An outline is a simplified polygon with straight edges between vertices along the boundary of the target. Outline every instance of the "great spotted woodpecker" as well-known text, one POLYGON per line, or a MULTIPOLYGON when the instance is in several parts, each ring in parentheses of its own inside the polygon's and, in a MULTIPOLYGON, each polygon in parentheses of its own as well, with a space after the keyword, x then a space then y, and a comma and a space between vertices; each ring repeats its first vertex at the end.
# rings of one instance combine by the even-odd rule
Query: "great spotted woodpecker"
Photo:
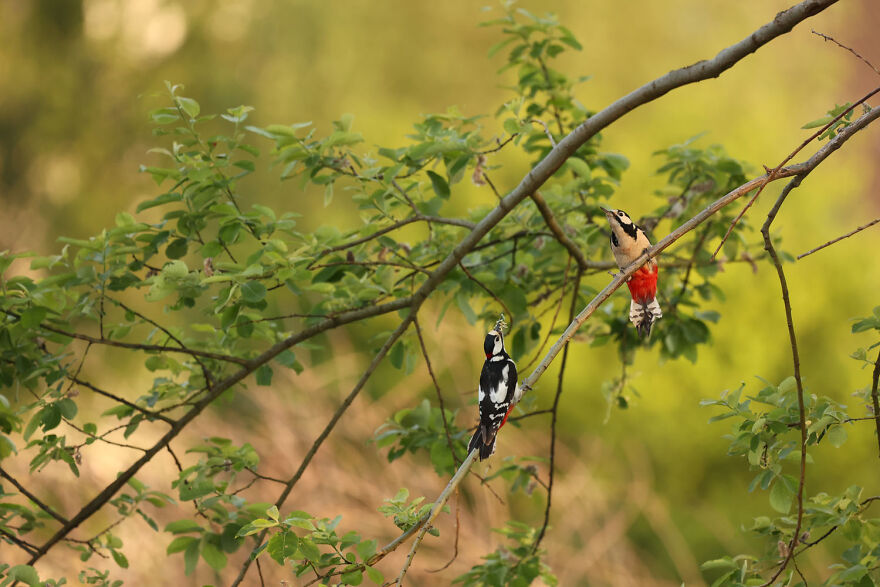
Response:
MULTIPOLYGON (((628 279, 627 284, 631 294, 630 319, 641 336, 649 336, 653 322, 662 317, 662 312, 656 299, 658 272, 658 262, 653 258, 648 261, 628 279)), ((634 262, 651 244, 642 228, 635 224, 625 211, 602 208, 610 224, 611 230, 611 248, 618 267, 622 270, 634 262)))
POLYGON ((493 329, 488 332, 484 341, 484 350, 486 357, 481 373, 478 392, 480 423, 469 444, 468 453, 478 448, 481 462, 493 454, 497 432, 506 422, 510 412, 521 397, 522 390, 517 388, 517 371, 516 364, 505 351, 502 331, 505 325, 503 319, 498 321, 493 329))

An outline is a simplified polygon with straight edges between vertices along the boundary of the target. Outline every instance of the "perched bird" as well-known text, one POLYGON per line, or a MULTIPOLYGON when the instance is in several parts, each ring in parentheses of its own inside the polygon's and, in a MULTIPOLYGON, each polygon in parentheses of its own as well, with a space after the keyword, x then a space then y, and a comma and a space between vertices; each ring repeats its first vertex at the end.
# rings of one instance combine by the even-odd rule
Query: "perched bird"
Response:
MULTIPOLYGON (((630 319, 641 336, 649 336, 653 322, 662 317, 662 312, 656 299, 658 272, 658 263, 652 257, 628 279, 627 284, 631 294, 630 319)), ((611 249, 618 267, 622 270, 634 262, 651 244, 642 228, 635 224, 625 211, 602 208, 610 224, 611 230, 611 249)))
POLYGON ((521 397, 522 390, 517 388, 517 371, 516 364, 505 351, 502 331, 505 325, 502 317, 487 334, 484 343, 484 350, 486 357, 481 373, 478 394, 480 423, 469 444, 468 453, 479 447, 479 460, 484 460, 493 454, 497 432, 505 423, 510 412, 521 397))

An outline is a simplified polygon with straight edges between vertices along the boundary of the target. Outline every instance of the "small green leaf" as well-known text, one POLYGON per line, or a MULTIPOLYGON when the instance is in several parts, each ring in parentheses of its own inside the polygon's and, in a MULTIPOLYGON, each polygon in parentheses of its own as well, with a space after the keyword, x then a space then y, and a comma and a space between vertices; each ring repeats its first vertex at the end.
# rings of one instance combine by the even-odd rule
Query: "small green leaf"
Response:
POLYGON ((211 568, 218 571, 223 569, 227 563, 227 556, 216 546, 210 542, 205 542, 201 552, 202 557, 211 568))
MULTIPOLYGON (((256 370, 255 375, 257 385, 264 386, 270 386, 272 381, 273 376, 273 372, 272 368, 267 365, 262 365, 256 370)), ((276 511, 276 516, 277 514, 277 508, 276 511)), ((277 520, 277 516, 275 519, 277 520)))
POLYGON ((431 181, 434 192, 442 199, 448 199, 450 196, 450 189, 446 180, 438 174, 432 171, 426 171, 431 181))
POLYGON ((198 562, 200 541, 196 540, 189 544, 189 545, 184 552, 185 574, 187 576, 193 573, 198 562))
POLYGON ((248 281, 241 285, 240 291, 241 289, 242 298, 246 303, 251 304, 260 302, 265 298, 267 291, 266 287, 261 283, 257 281, 248 281))
POLYGON ((177 536, 168 546, 166 550, 166 554, 172 554, 186 550, 192 542, 199 542, 199 539, 191 536, 177 536))
POLYGON ((178 238, 170 243, 166 248, 166 256, 170 259, 179 259, 186 255, 188 247, 188 240, 184 238, 178 238))
POLYGON ((384 585, 384 576, 381 572, 376 569, 372 567, 366 567, 365 571, 370 581, 377 585, 384 585))
POLYGON ((26 565, 15 565, 7 571, 7 579, 12 579, 25 582, 31 587, 39 587, 40 583, 40 580, 36 570, 32 566, 26 565))
POLYGON ((287 559, 292 558, 296 551, 298 543, 297 536, 288 529, 275 535, 268 541, 267 550, 269 554, 279 565, 283 565, 287 559))
POLYGON ((176 99, 179 105, 191 118, 195 118, 199 115, 200 111, 200 107, 198 103, 194 99, 183 97, 177 97, 176 99))
POLYGON ((829 430, 827 434, 829 442, 836 448, 839 448, 846 442, 848 435, 845 429, 842 425, 838 425, 833 427, 829 430))
POLYGON ((771 507, 780 513, 787 514, 790 510, 794 496, 794 491, 788 486, 784 477, 778 477, 774 483, 771 489, 769 497, 771 507))
POLYGON ((177 534, 193 532, 202 532, 203 528, 197 523, 188 519, 181 519, 167 524, 164 530, 173 534, 177 534))
POLYGON ((117 550, 111 550, 111 554, 114 560, 119 567, 125 569, 129 567, 129 562, 123 553, 117 550))

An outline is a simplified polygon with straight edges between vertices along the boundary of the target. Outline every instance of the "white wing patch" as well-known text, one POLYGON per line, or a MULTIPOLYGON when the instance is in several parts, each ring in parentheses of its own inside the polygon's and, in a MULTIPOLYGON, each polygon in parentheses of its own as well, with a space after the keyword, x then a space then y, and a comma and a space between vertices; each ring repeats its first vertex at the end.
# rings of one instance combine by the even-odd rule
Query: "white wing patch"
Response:
POLYGON ((481 386, 478 389, 478 401, 481 402, 483 401, 485 397, 485 393, 481 386))
POLYGON ((509 365, 505 365, 502 370, 502 379, 497 388, 493 390, 491 388, 489 397, 492 401, 497 404, 505 402, 508 394, 509 378, 509 365))

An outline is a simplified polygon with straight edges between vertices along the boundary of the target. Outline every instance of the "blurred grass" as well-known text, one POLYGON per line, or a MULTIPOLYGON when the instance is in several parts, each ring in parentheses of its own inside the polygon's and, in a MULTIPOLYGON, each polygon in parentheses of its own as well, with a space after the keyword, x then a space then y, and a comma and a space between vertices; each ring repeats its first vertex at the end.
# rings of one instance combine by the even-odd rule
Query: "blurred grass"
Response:
MULTIPOLYGON (((456 105, 465 114, 490 113, 510 95, 495 72, 503 59, 484 57, 498 33, 475 25, 489 16, 468 3, 295 2, 242 0, 190 2, 94 0, 83 2, 0 3, 0 190, 4 204, 0 249, 54 251, 58 234, 83 238, 112 223, 115 214, 158 192, 136 166, 153 161, 146 111, 156 106, 163 79, 185 84, 207 113, 246 103, 258 108, 250 120, 259 125, 313 120, 319 129, 349 111, 368 148, 401 144, 418 116, 456 105)), ((728 299, 715 307, 723 316, 696 365, 681 361, 660 365, 656 353, 640 353, 632 370, 640 396, 627 411, 614 410, 608 424, 600 384, 620 370, 613 351, 574 344, 562 402, 552 528, 544 544, 562 585, 698 585, 700 561, 760 547, 742 528, 768 510, 766 495, 745 493, 751 476, 742 462, 724 456, 729 423, 706 424, 713 412, 697 404, 743 382, 757 392, 756 375, 778 382, 792 372, 777 279, 764 262, 755 275, 746 264, 729 265, 719 281, 728 299)), ((661 184, 651 152, 708 130, 700 144, 722 143, 733 157, 773 167, 808 134, 799 127, 834 105, 857 98, 877 82, 860 62, 809 33, 810 26, 854 45, 878 63, 877 7, 864 0, 840 3, 754 55, 720 78, 682 89, 629 115, 605 133, 604 148, 625 154, 632 163, 613 202, 629 211, 650 210, 660 201, 652 194, 661 184)), ((629 3, 557 1, 521 3, 535 12, 555 11, 585 46, 583 52, 566 54, 559 69, 593 77, 578 90, 581 101, 594 110, 672 68, 706 58, 748 34, 791 3, 780 1, 725 3, 635 0, 629 3)), ((287 509, 305 509, 319 515, 343 514, 343 527, 390 539, 395 530, 374 509, 402 485, 431 498, 446 480, 419 474, 428 465, 412 455, 390 464, 366 441, 390 413, 434 394, 422 365, 408 378, 383 365, 295 491, 287 509)), ((877 303, 880 274, 864 253, 878 247, 876 228, 786 268, 808 389, 850 404, 852 391, 869 383, 869 375, 847 354, 874 341, 850 334, 850 317, 868 314, 877 303)), ((297 377, 276 380, 272 393, 249 394, 202 417, 187 438, 223 433, 255 445, 273 476, 287 477, 369 359, 363 353, 371 333, 394 325, 388 316, 346 333, 331 333, 332 361, 315 355, 316 365, 297 377)), ((879 139, 873 128, 852 141, 793 193, 775 226, 787 251, 796 255, 877 216, 879 139)), ((422 584, 447 583, 500 542, 487 528, 501 525, 508 516, 538 525, 543 509, 543 494, 505 496, 505 506, 471 480, 462 497, 462 534, 458 561, 440 575, 425 574, 451 557, 449 542, 430 541, 410 577, 422 584)), ((472 421, 471 399, 479 366, 479 329, 448 312, 439 328, 428 318, 429 349, 448 400, 464 424, 472 421)), ((853 477, 874 454, 870 428, 855 425, 843 450, 820 445, 808 477, 807 492, 838 491, 855 481, 880 491, 876 476, 853 477)), ((254 201, 304 214, 303 226, 316 227, 330 220, 356 225, 358 218, 339 193, 330 207, 269 171, 241 186, 254 201)), ((34 480, 71 507, 129 460, 130 454, 88 450, 77 496, 61 489, 64 471, 50 467, 34 480)), ((497 456, 547 453, 548 419, 540 415, 504 432, 497 456)), ((182 574, 182 561, 164 556, 164 543, 139 542, 144 561, 117 575, 139 585, 156 578, 158 568, 168 582, 182 574)), ((492 161, 506 165, 492 178, 501 190, 512 188, 526 171, 526 160, 503 151, 492 161)), ((488 191, 462 182, 454 197, 460 212, 493 201, 488 191)), ((837 552, 834 540, 814 550, 808 573, 821 574, 837 552)), ((156 487, 175 470, 169 460, 149 466, 144 479, 156 487)), ((551 368, 536 391, 539 407, 551 402, 556 374, 551 368)), ((751 215, 757 225, 782 186, 767 189, 751 215)), ((100 378, 135 387, 119 363, 100 378)), ((129 527, 122 536, 129 545, 143 540, 142 528, 129 527)), ((60 552, 48 560, 60 572, 70 564, 60 552)), ((382 564, 387 575, 399 569, 400 553, 382 564)), ((276 489, 269 487, 247 497, 273 501, 276 489)), ((494 118, 485 118, 487 133, 502 133, 494 118)), ((599 289, 608 279, 599 274, 588 282, 599 289)), ((445 537, 453 530, 449 517, 440 526, 445 537)), ((202 568, 198 581, 213 581, 202 568)))

